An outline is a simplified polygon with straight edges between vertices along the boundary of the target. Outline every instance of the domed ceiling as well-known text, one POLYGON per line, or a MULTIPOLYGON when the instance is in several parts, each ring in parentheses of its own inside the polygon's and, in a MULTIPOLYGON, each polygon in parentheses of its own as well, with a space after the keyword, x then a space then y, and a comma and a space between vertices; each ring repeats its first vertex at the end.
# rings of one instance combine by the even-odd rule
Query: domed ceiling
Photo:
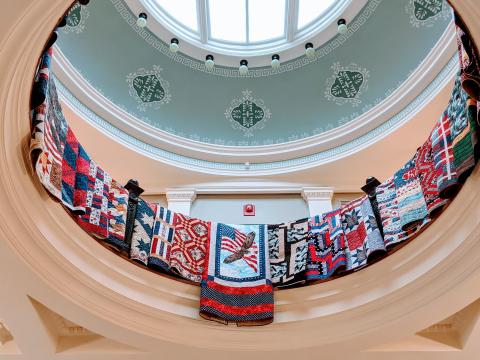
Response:
MULTIPOLYGON (((449 51, 438 54, 440 66, 431 66, 436 72, 429 82, 445 67, 454 54, 453 39, 448 26, 451 21, 450 9, 443 0, 368 0, 352 19, 348 19, 348 32, 343 35, 335 33, 327 42, 315 45, 316 51, 313 59, 302 55, 282 63, 279 69, 268 67, 251 67, 247 75, 240 75, 237 67, 218 65, 212 70, 208 70, 203 63, 208 50, 199 49, 197 59, 182 52, 182 46, 189 47, 180 36, 180 52, 171 53, 166 43, 149 28, 155 21, 150 17, 146 28, 136 26, 137 13, 131 11, 143 8, 142 0, 106 0, 92 2, 87 6, 76 6, 71 10, 68 25, 62 29, 58 42, 57 58, 68 64, 84 85, 65 82, 65 65, 56 68, 57 76, 80 101, 96 92, 99 97, 128 118, 121 125, 118 117, 104 118, 128 134, 128 127, 133 129, 144 128, 149 135, 168 136, 179 141, 223 147, 266 147, 324 135, 328 138, 331 131, 348 132, 350 125, 366 114, 376 115, 376 109, 410 78, 415 72, 442 39, 449 51)), ((350 6, 358 1, 343 2, 347 13, 350 6)), ((379 123, 365 128, 362 135, 375 128, 379 123)), ((166 27, 162 33, 174 37, 169 32, 166 27)), ((271 54, 263 56, 270 61, 271 54)))

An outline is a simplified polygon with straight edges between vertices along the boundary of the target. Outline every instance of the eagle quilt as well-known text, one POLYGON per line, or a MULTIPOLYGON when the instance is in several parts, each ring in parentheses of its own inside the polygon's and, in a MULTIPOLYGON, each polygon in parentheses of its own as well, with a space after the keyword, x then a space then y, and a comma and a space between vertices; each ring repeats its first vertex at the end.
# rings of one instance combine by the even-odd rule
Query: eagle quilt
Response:
POLYGON ((234 322, 238 325, 264 325, 273 322, 273 291, 268 260, 268 249, 267 230, 265 225, 229 225, 213 223, 208 244, 208 261, 203 273, 201 285, 200 314, 204 318, 224 323, 234 322))

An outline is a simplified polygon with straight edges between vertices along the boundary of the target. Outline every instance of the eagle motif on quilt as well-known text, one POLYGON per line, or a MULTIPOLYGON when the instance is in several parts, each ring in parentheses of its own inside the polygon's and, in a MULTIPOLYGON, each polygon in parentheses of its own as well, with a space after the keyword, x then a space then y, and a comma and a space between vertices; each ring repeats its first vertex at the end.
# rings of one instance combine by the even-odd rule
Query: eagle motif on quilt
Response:
POLYGON ((267 324, 273 322, 273 290, 268 263, 268 249, 266 225, 228 225, 220 224, 212 224, 210 236, 207 242, 208 246, 208 260, 204 269, 201 283, 200 314, 203 318, 224 323, 234 322, 238 324, 259 325, 267 324))

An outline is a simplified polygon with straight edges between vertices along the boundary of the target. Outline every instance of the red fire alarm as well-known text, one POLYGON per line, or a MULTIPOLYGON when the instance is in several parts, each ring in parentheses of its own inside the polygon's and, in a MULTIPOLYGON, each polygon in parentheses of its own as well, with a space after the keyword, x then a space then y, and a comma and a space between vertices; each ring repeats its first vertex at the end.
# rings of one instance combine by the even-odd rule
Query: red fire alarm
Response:
POLYGON ((243 206, 244 214, 244 216, 255 216, 255 205, 251 204, 247 204, 243 206))

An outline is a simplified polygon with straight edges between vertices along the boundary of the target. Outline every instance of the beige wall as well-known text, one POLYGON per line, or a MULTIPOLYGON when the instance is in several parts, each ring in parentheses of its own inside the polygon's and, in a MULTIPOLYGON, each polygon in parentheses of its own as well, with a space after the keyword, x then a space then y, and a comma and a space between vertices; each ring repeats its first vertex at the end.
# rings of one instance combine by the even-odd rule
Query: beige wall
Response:
POLYGON ((306 203, 299 194, 278 194, 274 195, 199 195, 192 206, 191 212, 191 216, 219 222, 239 224, 249 224, 262 223, 273 224, 296 220, 303 218, 308 217, 308 207, 306 203), (256 211, 255 216, 243 216, 243 205, 250 204, 255 205, 256 211))

